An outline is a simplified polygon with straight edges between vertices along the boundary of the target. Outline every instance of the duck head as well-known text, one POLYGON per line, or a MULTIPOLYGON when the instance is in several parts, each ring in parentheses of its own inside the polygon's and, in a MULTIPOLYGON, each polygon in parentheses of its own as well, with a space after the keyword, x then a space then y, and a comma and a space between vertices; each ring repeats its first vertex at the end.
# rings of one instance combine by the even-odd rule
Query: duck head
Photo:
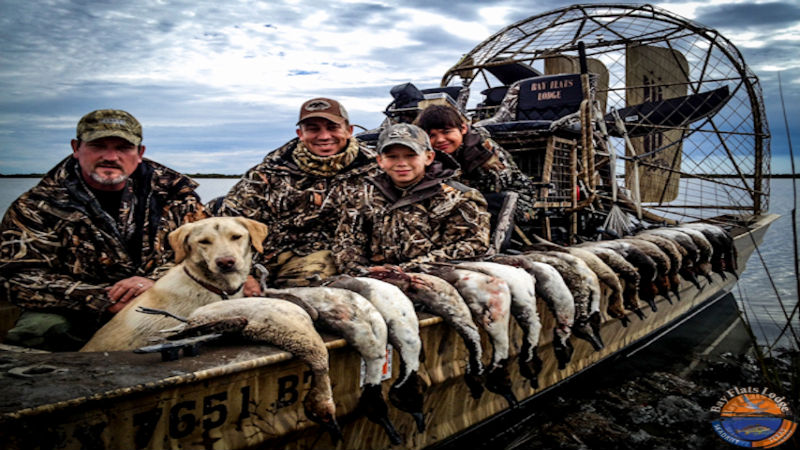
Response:
POLYGON ((341 440, 342 436, 341 430, 335 418, 335 405, 332 397, 324 392, 324 389, 319 389, 314 386, 311 387, 303 401, 304 412, 307 418, 313 422, 319 425, 330 434, 331 440, 334 444, 341 440))
MULTIPOLYGON (((388 397, 393 406, 401 410, 410 414, 416 420, 417 428, 420 433, 425 430, 425 425, 423 412, 424 394, 428 387, 427 383, 422 379, 416 371, 409 373, 405 380, 398 379, 389 390, 388 397)), ((401 374, 404 370, 401 366, 401 374)))
POLYGON ((388 408, 383 397, 381 385, 365 384, 363 391, 358 403, 358 409, 371 421, 382 426, 393 445, 398 445, 403 442, 401 437, 388 417, 388 408))

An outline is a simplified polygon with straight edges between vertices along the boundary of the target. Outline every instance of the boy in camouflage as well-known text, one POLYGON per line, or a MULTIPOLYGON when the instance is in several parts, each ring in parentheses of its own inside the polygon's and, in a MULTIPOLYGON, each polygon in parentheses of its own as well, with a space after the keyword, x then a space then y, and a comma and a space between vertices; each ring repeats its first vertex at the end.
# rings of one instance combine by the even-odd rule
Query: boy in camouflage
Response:
MULTIPOLYGON (((337 272, 330 254, 330 246, 338 220, 337 205, 329 195, 334 188, 347 192, 355 190, 362 185, 364 177, 378 172, 373 152, 352 137, 353 128, 345 108, 337 101, 326 98, 315 98, 305 102, 301 108, 298 122, 297 137, 265 157, 263 162, 250 169, 222 200, 216 215, 243 216, 262 222, 268 226, 269 234, 264 243, 265 253, 255 257, 254 263, 264 262, 272 275, 271 283, 278 286, 304 286, 310 284, 308 279, 315 276, 327 277, 337 272)), ((252 276, 244 286, 245 295, 258 295, 261 290, 252 276)))
POLYGON ((434 150, 446 153, 455 158, 462 170, 459 180, 483 193, 491 205, 495 200, 495 194, 506 191, 518 192, 519 196, 514 217, 517 222, 529 222, 533 216, 532 207, 537 189, 530 178, 521 172, 514 162, 512 156, 493 140, 483 128, 470 128, 457 109, 444 105, 431 105, 421 112, 414 122, 428 134, 434 150))
POLYGON ((432 151, 427 135, 420 128, 409 124, 396 124, 385 129, 380 135, 377 146, 377 162, 384 172, 368 179, 368 183, 358 192, 346 192, 339 200, 344 206, 332 249, 337 266, 342 273, 359 274, 368 266, 386 264, 397 264, 407 268, 420 263, 481 256, 489 252, 489 217, 484 199, 479 192, 452 180, 458 173, 458 166, 448 154, 432 151))
POLYGON ((118 110, 98 110, 85 115, 77 125, 77 138, 71 141, 73 154, 58 164, 33 188, 17 199, 8 209, 0 225, 0 259, 3 299, 22 307, 23 311, 15 327, 8 332, 5 341, 18 345, 56 350, 76 350, 114 313, 122 309, 126 302, 146 291, 169 266, 173 255, 166 236, 183 223, 206 217, 195 189, 197 184, 187 177, 143 157, 142 130, 138 121, 127 112, 118 110))

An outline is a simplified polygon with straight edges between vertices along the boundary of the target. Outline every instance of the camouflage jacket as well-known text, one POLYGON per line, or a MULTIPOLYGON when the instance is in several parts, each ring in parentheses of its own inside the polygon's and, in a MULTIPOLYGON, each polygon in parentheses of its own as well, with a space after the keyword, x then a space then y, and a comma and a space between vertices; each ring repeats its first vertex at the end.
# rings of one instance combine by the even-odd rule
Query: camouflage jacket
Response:
POLYGON ((520 171, 510 154, 492 139, 484 128, 473 128, 464 137, 463 144, 452 155, 461 166, 462 174, 458 180, 483 193, 496 193, 504 191, 514 191, 520 195, 515 216, 518 221, 527 221, 525 215, 532 207, 536 197, 537 190, 530 178, 520 171))
POLYGON ((332 249, 337 268, 344 273, 358 274, 365 267, 383 264, 397 264, 407 267, 420 263, 481 256, 489 252, 490 234, 490 216, 486 209, 486 201, 479 192, 453 180, 458 171, 457 164, 449 155, 437 152, 436 159, 428 168, 422 182, 403 192, 396 188, 385 173, 369 178, 369 184, 357 192, 348 192, 342 201, 341 218, 332 249))
POLYGON ((131 176, 122 194, 119 217, 112 217, 102 209, 97 199, 83 181, 76 159, 70 156, 57 165, 33 188, 14 201, 7 211, 0 225, 0 262, 4 289, 9 301, 22 307, 37 310, 95 312, 98 316, 110 305, 104 289, 121 280, 135 275, 156 279, 170 266, 173 254, 167 239, 167 234, 184 222, 204 218, 204 210, 194 189, 198 186, 193 180, 157 163, 144 159, 131 176))
POLYGON ((358 189, 363 183, 365 177, 378 173, 379 169, 374 160, 374 153, 363 145, 359 145, 359 153, 345 170, 331 177, 325 177, 304 172, 293 160, 291 154, 299 142, 296 138, 266 156, 262 162, 246 172, 241 179, 228 193, 217 211, 216 215, 243 216, 262 222, 268 226, 268 235, 264 242, 264 255, 255 255, 254 262, 270 262, 283 252, 290 250, 303 257, 317 251, 329 249, 338 221, 337 205, 330 196, 333 189, 338 188, 346 192, 358 189))

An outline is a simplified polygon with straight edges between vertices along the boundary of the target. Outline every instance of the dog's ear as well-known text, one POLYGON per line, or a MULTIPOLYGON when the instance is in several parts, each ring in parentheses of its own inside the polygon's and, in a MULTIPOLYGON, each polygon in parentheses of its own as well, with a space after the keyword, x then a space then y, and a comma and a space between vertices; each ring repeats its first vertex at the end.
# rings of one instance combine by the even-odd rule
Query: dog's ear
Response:
POLYGON ((174 252, 175 263, 179 263, 184 260, 186 256, 185 241, 189 235, 193 227, 193 223, 186 223, 169 233, 168 238, 170 245, 174 252))
POLYGON ((260 222, 250 219, 242 217, 235 217, 241 224, 247 228, 250 236, 251 243, 258 253, 263 253, 263 244, 262 244, 268 233, 268 229, 266 225, 260 222))

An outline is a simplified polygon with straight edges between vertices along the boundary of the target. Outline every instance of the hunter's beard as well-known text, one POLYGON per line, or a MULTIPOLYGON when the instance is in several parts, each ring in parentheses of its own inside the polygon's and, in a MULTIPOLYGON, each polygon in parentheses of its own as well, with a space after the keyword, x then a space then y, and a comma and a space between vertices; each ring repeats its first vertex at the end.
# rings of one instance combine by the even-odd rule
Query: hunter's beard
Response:
POLYGON ((101 185, 116 185, 124 183, 129 177, 128 175, 122 174, 112 178, 102 176, 96 172, 92 172, 90 175, 93 181, 94 181, 101 185))

